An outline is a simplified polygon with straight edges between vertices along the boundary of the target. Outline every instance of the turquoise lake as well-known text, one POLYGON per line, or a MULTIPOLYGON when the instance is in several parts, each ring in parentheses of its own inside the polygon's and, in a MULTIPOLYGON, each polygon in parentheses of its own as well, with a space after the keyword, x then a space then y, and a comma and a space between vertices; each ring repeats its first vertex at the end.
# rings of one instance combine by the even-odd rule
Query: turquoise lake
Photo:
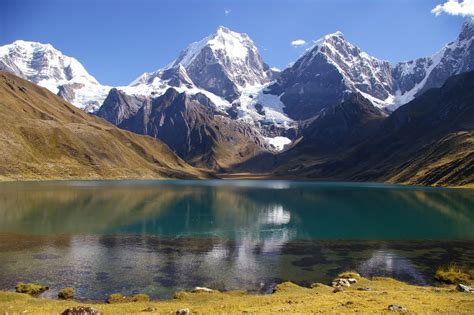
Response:
POLYGON ((474 190, 431 188, 376 184, 325 182, 221 180, 201 181, 172 180, 168 181, 85 181, 2 183, 0 189, 0 290, 12 290, 18 281, 38 282, 51 287, 44 297, 54 297, 61 287, 74 286, 80 299, 104 300, 109 293, 147 293, 154 297, 171 298, 173 291, 204 286, 222 290, 242 289, 254 292, 270 292, 276 283, 288 280, 304 285, 314 282, 328 282, 341 271, 354 269, 366 276, 389 276, 416 284, 432 284, 436 268, 453 262, 468 268, 474 268, 474 190))

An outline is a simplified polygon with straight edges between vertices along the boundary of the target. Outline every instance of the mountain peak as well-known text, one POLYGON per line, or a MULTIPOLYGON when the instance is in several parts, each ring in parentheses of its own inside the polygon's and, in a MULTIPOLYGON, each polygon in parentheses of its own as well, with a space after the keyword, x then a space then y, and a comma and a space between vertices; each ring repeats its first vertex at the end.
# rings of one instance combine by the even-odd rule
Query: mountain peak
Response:
POLYGON ((224 26, 220 25, 216 30, 216 33, 227 33, 234 32, 232 31, 228 28, 224 26))
POLYGON ((461 41, 466 39, 468 40, 474 37, 474 17, 467 17, 464 22, 460 33, 459 38, 461 41))
POLYGON ((336 31, 336 32, 329 34, 328 34, 323 38, 327 39, 336 38, 340 38, 344 39, 344 34, 340 31, 336 31))

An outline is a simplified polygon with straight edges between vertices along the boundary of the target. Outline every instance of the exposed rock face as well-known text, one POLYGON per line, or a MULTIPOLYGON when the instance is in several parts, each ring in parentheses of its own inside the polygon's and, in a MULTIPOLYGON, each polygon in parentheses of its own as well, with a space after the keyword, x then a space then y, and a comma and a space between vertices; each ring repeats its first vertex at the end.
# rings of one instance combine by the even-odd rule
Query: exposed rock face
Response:
POLYGON ((145 100, 144 104, 136 114, 122 122, 119 127, 141 134, 148 135, 159 139, 166 143, 169 147, 181 157, 192 164, 209 168, 216 168, 225 167, 255 154, 267 146, 266 142, 260 136, 250 125, 242 122, 234 121, 215 109, 215 105, 201 93, 191 96, 185 93, 180 93, 173 88, 169 88, 165 94, 159 97, 145 100))
POLYGON ((110 91, 102 106, 100 108, 96 114, 101 117, 114 124, 115 125, 119 125, 122 121, 127 119, 131 117, 136 114, 142 105, 146 97, 135 96, 131 96, 120 90, 114 88, 110 90, 110 91))

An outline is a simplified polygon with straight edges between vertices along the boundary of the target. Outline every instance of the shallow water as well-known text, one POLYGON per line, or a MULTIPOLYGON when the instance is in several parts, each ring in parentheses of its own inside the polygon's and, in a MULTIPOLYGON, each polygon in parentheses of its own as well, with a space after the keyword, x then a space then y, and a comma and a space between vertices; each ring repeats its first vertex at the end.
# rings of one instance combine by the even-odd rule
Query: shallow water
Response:
POLYGON ((470 268, 474 267, 474 191, 372 184, 237 180, 233 181, 154 181, 6 183, 0 185, 0 289, 12 289, 17 281, 38 281, 52 288, 45 296, 54 296, 60 287, 73 286, 79 298, 101 300, 111 293, 148 293, 155 297, 168 297, 176 290, 204 286, 223 290, 240 289, 265 292, 284 279, 307 285, 314 282, 327 282, 340 271, 355 269, 367 276, 384 275, 419 284, 430 284, 437 266, 454 262, 470 268))

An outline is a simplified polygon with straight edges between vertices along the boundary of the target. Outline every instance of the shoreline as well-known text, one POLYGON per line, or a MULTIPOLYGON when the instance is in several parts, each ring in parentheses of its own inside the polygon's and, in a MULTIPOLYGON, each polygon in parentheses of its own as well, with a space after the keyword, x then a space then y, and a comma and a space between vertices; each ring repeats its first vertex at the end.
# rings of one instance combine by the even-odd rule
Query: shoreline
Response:
POLYGON ((387 182, 359 181, 351 181, 327 179, 307 178, 285 177, 273 177, 267 174, 235 173, 229 174, 223 173, 225 174, 212 174, 216 177, 200 178, 189 178, 145 177, 128 177, 96 178, 23 178, 19 179, 0 176, 0 184, 5 183, 33 183, 54 182, 77 181, 91 182, 96 181, 108 182, 131 181, 141 182, 144 181, 170 181, 174 180, 178 181, 193 180, 197 181, 220 180, 224 181, 231 180, 249 180, 258 181, 262 180, 277 181, 295 181, 306 182, 329 183, 365 184, 368 185, 372 184, 377 185, 390 185, 411 188, 419 188, 462 189, 474 189, 474 183, 472 183, 460 186, 438 186, 430 185, 428 186, 416 184, 397 183, 387 182))
POLYGON ((91 307, 104 314, 142 314, 146 313, 165 314, 174 314, 181 309, 188 309, 189 313, 210 314, 220 313, 236 314, 313 313, 323 312, 350 313, 358 312, 369 313, 382 313, 388 311, 391 304, 402 307, 411 313, 432 313, 441 312, 446 313, 469 314, 474 308, 474 293, 459 292, 455 285, 437 286, 415 286, 389 278, 377 277, 370 279, 359 277, 356 283, 338 290, 333 287, 319 283, 313 284, 311 288, 302 287, 290 282, 285 282, 278 285, 272 294, 258 294, 241 291, 222 292, 204 289, 193 292, 175 292, 174 299, 116 303, 86 303, 70 300, 58 300, 37 298, 24 294, 4 291, 0 291, 0 311, 10 314, 21 314, 25 312, 32 314, 60 314, 67 308, 80 306, 91 307))

